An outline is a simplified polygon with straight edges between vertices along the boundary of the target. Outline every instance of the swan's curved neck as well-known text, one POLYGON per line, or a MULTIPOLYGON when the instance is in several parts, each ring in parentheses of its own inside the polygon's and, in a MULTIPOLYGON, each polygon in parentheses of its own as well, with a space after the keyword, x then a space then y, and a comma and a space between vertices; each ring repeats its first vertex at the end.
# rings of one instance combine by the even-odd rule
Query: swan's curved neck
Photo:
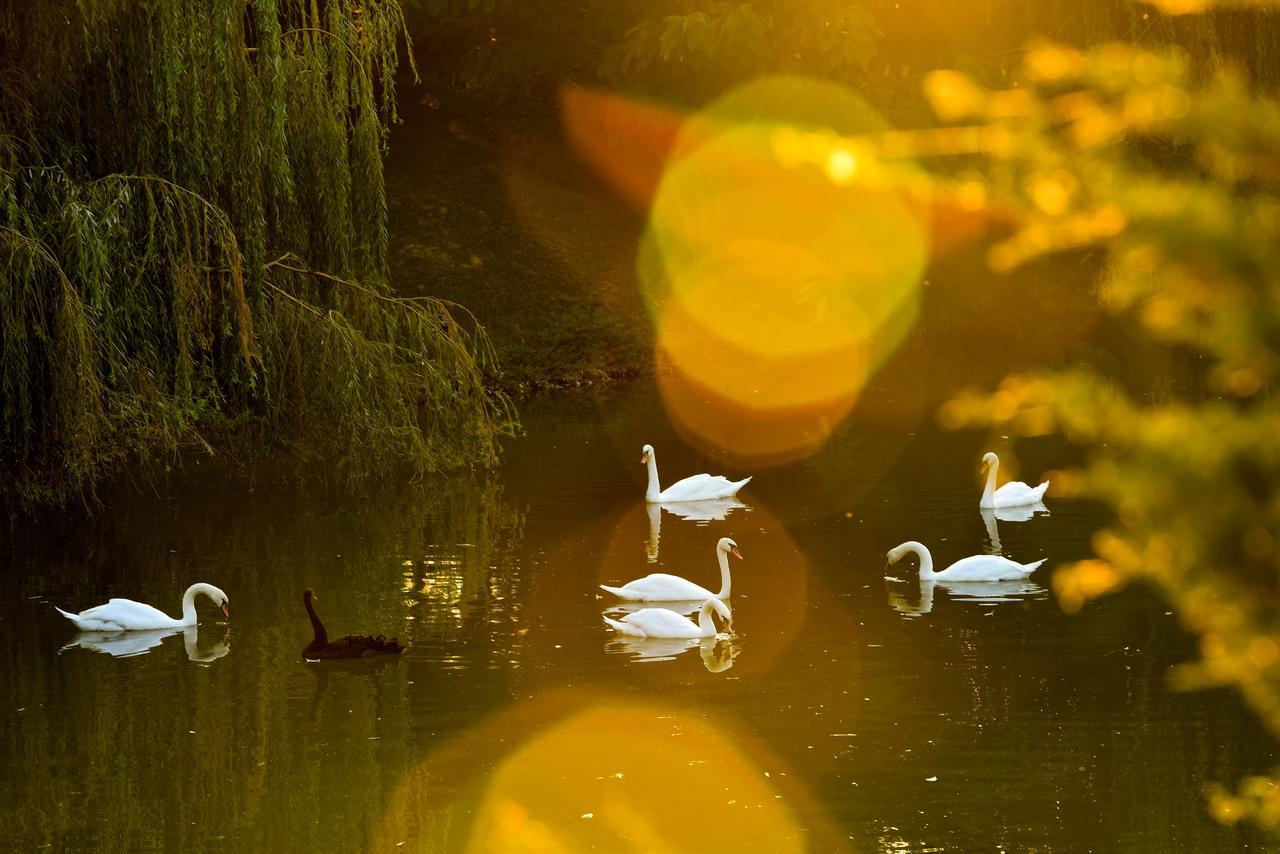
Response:
POLYGON ((651 500, 656 500, 661 491, 657 469, 655 453, 649 452, 647 460, 647 468, 648 480, 646 492, 646 499, 651 500))
POLYGON ((198 594, 205 593, 205 585, 198 583, 190 586, 185 593, 182 602, 182 615, 179 624, 183 626, 195 625, 197 622, 197 614, 195 606, 195 599, 198 594))
POLYGON ((728 553, 725 551, 717 548, 717 553, 721 576, 722 586, 716 598, 724 600, 731 594, 731 575, 729 566, 728 553))
POLYGON ((919 574, 921 580, 924 581, 930 580, 938 574, 933 571, 933 564, 930 552, 923 544, 913 541, 903 544, 905 548, 917 555, 920 563, 919 574))
POLYGON ((305 597, 304 604, 306 609, 312 626, 314 635, 311 647, 321 647, 327 645, 327 633, 323 624, 315 611, 311 598, 305 597))
POLYGON ((714 607, 713 603, 709 601, 702 606, 699 615, 699 626, 702 636, 707 637, 715 636, 717 630, 712 615, 714 607))
POLYGON ((994 495, 999 464, 998 459, 995 459, 989 464, 985 488, 980 501, 980 507, 994 507, 994 495))

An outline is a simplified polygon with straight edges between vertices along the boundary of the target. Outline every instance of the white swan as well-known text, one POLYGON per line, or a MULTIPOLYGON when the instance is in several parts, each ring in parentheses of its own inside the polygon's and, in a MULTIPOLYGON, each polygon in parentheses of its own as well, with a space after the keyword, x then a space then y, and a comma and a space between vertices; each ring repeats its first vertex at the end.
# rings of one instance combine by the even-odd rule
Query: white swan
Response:
POLYGON ((932 558, 927 548, 918 542, 908 541, 889 551, 887 555, 887 563, 895 563, 908 553, 915 553, 920 561, 919 574, 921 581, 998 581, 1024 579, 1047 560, 1043 559, 1029 564, 1020 564, 1003 557, 992 555, 979 555, 963 558, 939 573, 932 570, 932 558))
POLYGON ((722 586, 719 593, 714 593, 681 577, 663 573, 654 573, 628 583, 619 588, 600 584, 601 588, 624 599, 639 601, 669 601, 719 599, 726 599, 731 593, 731 579, 728 561, 729 554, 741 559, 741 555, 734 541, 726 536, 718 541, 716 551, 721 573, 722 586))
POLYGON ((648 608, 629 614, 618 621, 603 615, 604 622, 624 635, 643 638, 713 638, 717 632, 712 614, 713 610, 724 619, 726 632, 732 631, 732 619, 730 609, 720 599, 708 598, 699 611, 699 621, 696 625, 686 617, 664 608, 648 608))
POLYGON ((124 598, 111 598, 108 603, 90 608, 76 614, 57 608, 58 612, 72 622, 82 631, 112 632, 180 628, 196 625, 197 617, 194 603, 197 595, 207 595, 220 608, 225 618, 229 616, 229 599, 221 589, 207 583, 197 583, 190 586, 184 594, 182 602, 182 618, 176 619, 149 605, 124 598))
POLYGON ((1035 504, 1041 501, 1048 486, 1048 481, 1043 482, 1038 486, 1033 488, 1022 482, 1009 482, 997 489, 995 487, 999 462, 997 455, 989 451, 982 457, 982 466, 987 468, 987 478, 985 488, 980 501, 980 508, 1001 508, 1035 504))
POLYGON ((649 502, 674 502, 697 501, 724 498, 734 495, 752 479, 750 476, 739 481, 730 481, 722 476, 712 476, 704 473, 688 477, 671 485, 665 490, 660 489, 655 453, 652 445, 646 444, 642 448, 641 464, 647 464, 648 481, 645 499, 649 502))

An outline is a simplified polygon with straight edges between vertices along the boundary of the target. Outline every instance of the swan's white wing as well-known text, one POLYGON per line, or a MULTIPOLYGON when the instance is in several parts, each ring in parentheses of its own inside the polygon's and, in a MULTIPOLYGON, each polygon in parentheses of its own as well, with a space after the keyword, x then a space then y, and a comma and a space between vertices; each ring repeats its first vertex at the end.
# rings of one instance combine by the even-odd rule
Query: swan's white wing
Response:
POLYGON ((617 631, 623 634, 641 638, 646 637, 640 627, 630 625, 628 622, 624 621, 615 620, 607 616, 602 616, 604 622, 617 631))
POLYGON ((620 621, 647 637, 658 638, 691 638, 700 636, 700 628, 687 618, 665 608, 649 608, 627 615, 620 621))
POLYGON ((654 573, 626 584, 619 588, 601 585, 602 588, 625 599, 644 601, 676 601, 697 599, 704 601, 709 598, 715 598, 714 594, 702 587, 677 576, 663 573, 654 573))
POLYGON ((685 478, 669 486, 656 497, 660 503, 672 502, 695 501, 724 498, 733 495, 752 479, 750 477, 734 482, 722 476, 713 476, 704 473, 685 478))
POLYGON ((1040 563, 1027 567, 1002 557, 991 555, 978 555, 961 559, 939 574, 938 581, 990 581, 1013 580, 1026 577, 1040 563))
POLYGON ((55 606, 56 610, 63 616, 70 621, 82 632, 112 633, 125 631, 126 627, 115 622, 111 619, 109 614, 101 618, 85 615, 105 606, 99 606, 87 610, 81 614, 71 613, 55 606))
POLYGON ((1034 488, 1022 482, 1008 482, 995 491, 993 498, 996 507, 1009 507, 1033 504, 1040 502, 1048 486, 1047 481, 1034 488))
POLYGON ((175 627, 177 621, 152 606, 127 599, 113 598, 106 604, 87 609, 74 616, 73 621, 83 629, 104 631, 123 630, 145 630, 175 627))

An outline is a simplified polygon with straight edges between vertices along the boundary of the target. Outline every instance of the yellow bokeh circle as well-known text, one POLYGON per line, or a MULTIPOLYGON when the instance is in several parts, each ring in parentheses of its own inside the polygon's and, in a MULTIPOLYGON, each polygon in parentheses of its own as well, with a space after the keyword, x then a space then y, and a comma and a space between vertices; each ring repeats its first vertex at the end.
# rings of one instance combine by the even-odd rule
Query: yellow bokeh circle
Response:
POLYGON ((875 142, 886 128, 855 95, 833 84, 794 78, 776 78, 752 83, 685 123, 656 193, 638 263, 639 280, 656 324, 656 350, 665 401, 674 421, 700 446, 744 462, 775 463, 809 454, 849 412, 872 373, 897 346, 914 317, 928 248, 919 170, 909 162, 878 157, 875 142), (739 429, 722 429, 723 422, 744 418, 747 431, 757 426, 768 435, 743 439, 739 429))

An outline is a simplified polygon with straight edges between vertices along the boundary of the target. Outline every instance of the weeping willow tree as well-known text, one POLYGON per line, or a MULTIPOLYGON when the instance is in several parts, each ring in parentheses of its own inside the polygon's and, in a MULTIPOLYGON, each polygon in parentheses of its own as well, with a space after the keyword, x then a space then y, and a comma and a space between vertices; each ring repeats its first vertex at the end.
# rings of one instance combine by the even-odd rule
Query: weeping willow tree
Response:
POLYGON ((92 486, 94 478, 129 459, 155 459, 191 447, 277 450, 352 478, 408 465, 420 471, 495 459, 497 436, 514 425, 507 401, 484 386, 494 363, 487 339, 463 308, 437 300, 396 298, 389 289, 383 156, 395 109, 394 86, 404 22, 396 0, 55 0, 38 4, 0 0, 0 467, 0 489, 28 500, 54 500, 92 486))
MULTIPOLYGON (((1093 539, 1094 557, 1059 569, 1052 582, 1067 611, 1132 583, 1149 584, 1174 604, 1184 625, 1199 637, 1202 659, 1176 672, 1182 686, 1230 685, 1237 689, 1280 738, 1280 401, 1275 394, 1280 375, 1280 101, 1263 93, 1224 56, 1208 63, 1182 52, 1117 43, 1085 51, 1044 43, 1027 51, 1016 88, 990 89, 955 71, 934 73, 926 83, 936 111, 951 126, 916 136, 919 147, 937 155, 948 180, 942 192, 970 209, 997 210, 1013 231, 989 250, 990 266, 1003 271, 1053 253, 1093 250, 1108 260, 1097 290, 1103 305, 1189 366, 1190 378, 1156 394, 1130 388, 1124 376, 1085 367, 1007 378, 995 392, 971 392, 945 405, 939 416, 950 426, 984 423, 1029 436, 1055 430, 1088 449, 1086 465, 1053 476, 1058 495, 1084 495, 1112 508, 1115 521, 1093 539)), ((1280 827, 1280 775, 1208 784, 1210 810, 1222 822, 1252 817, 1268 827, 1280 827)), ((1179 11, 1205 3, 1165 0, 1179 11)), ((1273 13, 1258 11, 1260 25, 1273 13)))

